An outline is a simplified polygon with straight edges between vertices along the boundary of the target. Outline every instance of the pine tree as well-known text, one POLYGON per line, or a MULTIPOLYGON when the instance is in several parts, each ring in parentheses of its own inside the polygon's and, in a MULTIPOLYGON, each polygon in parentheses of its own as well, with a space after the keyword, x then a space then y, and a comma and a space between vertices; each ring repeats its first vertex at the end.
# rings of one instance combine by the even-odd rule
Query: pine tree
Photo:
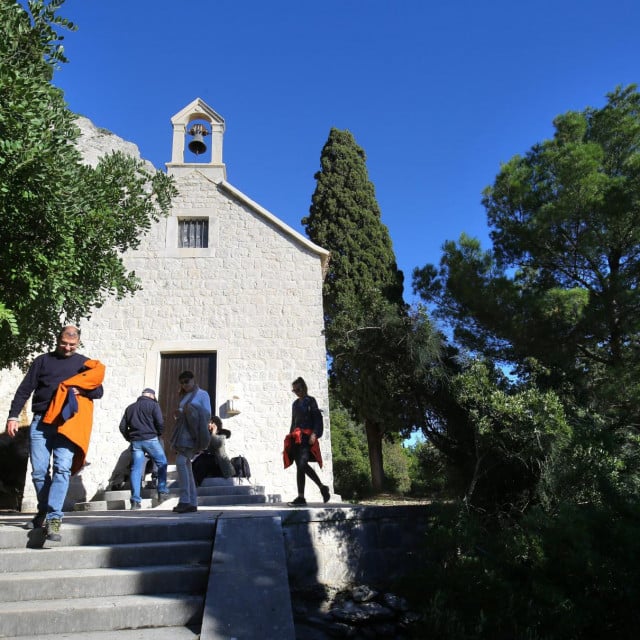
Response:
POLYGON ((606 106, 565 113, 554 120, 554 138, 533 145, 530 151, 503 164, 494 184, 483 193, 494 248, 483 252, 478 241, 463 235, 458 243, 447 242, 439 271, 431 265, 414 272, 414 288, 426 301, 439 303, 438 315, 453 325, 457 341, 468 349, 513 366, 522 379, 534 379, 544 387, 559 390, 579 405, 604 413, 617 426, 638 425, 640 324, 638 318, 640 295, 640 94, 635 85, 610 92, 606 106))

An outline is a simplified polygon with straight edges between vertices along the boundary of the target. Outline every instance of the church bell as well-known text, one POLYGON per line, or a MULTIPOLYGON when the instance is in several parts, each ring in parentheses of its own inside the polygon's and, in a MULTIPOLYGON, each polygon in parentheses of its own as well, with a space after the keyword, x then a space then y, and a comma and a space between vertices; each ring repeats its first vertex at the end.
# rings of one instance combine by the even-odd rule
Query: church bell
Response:
POLYGON ((209 133, 204 125, 197 123, 188 132, 193 138, 188 145, 189 150, 196 155, 199 155, 205 152, 207 148, 203 140, 205 136, 209 135, 209 133))

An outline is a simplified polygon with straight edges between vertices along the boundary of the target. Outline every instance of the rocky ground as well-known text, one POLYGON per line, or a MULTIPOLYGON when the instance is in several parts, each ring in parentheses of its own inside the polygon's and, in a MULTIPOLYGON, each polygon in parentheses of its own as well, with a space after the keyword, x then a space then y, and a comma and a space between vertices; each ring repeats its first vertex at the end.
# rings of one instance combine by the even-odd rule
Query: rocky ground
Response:
POLYGON ((362 505, 385 506, 421 505, 431 504, 433 502, 431 499, 423 498, 415 498, 389 493, 382 493, 368 498, 362 499, 357 501, 357 504, 362 505))
POLYGON ((413 633, 421 617, 417 612, 411 611, 407 602, 391 592, 377 591, 366 585, 357 585, 347 589, 337 590, 325 587, 310 591, 292 593, 292 602, 297 640, 328 640, 332 638, 350 638, 354 640, 379 639, 387 638, 391 640, 408 640, 416 637, 413 633))

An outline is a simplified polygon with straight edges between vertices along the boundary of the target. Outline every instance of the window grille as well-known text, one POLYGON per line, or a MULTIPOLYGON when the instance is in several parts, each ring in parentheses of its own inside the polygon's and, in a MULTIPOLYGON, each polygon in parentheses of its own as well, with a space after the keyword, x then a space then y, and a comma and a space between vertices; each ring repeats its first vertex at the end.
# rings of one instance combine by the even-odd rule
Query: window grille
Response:
POLYGON ((201 219, 187 219, 179 220, 179 237, 178 246, 181 248, 208 248, 208 218, 201 219))

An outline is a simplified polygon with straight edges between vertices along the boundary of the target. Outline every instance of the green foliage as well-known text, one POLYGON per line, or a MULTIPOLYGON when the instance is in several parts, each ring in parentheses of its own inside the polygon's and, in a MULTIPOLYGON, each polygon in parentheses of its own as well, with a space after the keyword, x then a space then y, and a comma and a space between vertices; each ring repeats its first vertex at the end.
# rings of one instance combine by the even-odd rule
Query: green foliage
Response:
POLYGON ((469 506, 492 512, 523 510, 533 501, 539 500, 539 482, 550 461, 565 449, 572 436, 572 428, 560 399, 554 392, 541 390, 533 383, 511 381, 498 369, 486 362, 456 358, 452 350, 439 361, 437 372, 414 378, 412 407, 423 412, 414 414, 414 424, 420 426, 427 442, 413 451, 414 460, 411 473, 414 480, 414 492, 425 493, 428 488, 444 497, 462 497, 469 506))
POLYGON ((451 497, 449 489, 449 465, 447 460, 440 450, 430 441, 426 440, 407 448, 406 453, 409 463, 409 474, 411 482, 410 491, 411 495, 418 497, 428 497, 434 499, 446 499, 451 497))
MULTIPOLYGON (((373 494, 369 468, 367 441, 364 426, 353 421, 346 410, 338 403, 334 401, 331 408, 331 424, 332 454, 335 491, 344 499, 357 501, 373 494)), ((389 441, 382 441, 385 478, 384 490, 405 495, 411 487, 411 480, 409 470, 412 461, 397 437, 389 441)))
POLYGON ((441 509, 426 542, 427 565, 405 585, 408 594, 424 604, 425 621, 419 636, 454 640, 515 639, 577 640, 587 638, 635 638, 640 617, 636 603, 640 593, 640 570, 633 560, 640 551, 640 512, 635 500, 596 505, 566 505, 556 514, 550 515, 540 509, 534 509, 515 526, 487 528, 486 521, 473 512, 453 506, 441 509))
POLYGON ((65 60, 60 29, 75 29, 73 24, 55 14, 64 0, 31 0, 26 11, 19 3, 4 0, 0 5, 0 232, 3 240, 0 246, 0 305, 15 323, 0 324, 0 366, 23 362, 32 353, 49 345, 61 322, 76 322, 87 316, 110 295, 123 296, 139 288, 134 273, 126 270, 121 258, 122 252, 136 247, 153 220, 167 212, 174 189, 171 180, 159 171, 150 176, 142 163, 117 153, 104 158, 95 169, 84 165, 75 144, 79 135, 74 116, 66 106, 62 92, 51 84, 54 71, 65 60))
POLYGON ((498 372, 491 372, 483 363, 476 362, 453 380, 452 385, 461 406, 467 413, 469 424, 473 430, 473 443, 469 453, 468 480, 465 501, 474 502, 474 493, 478 490, 483 494, 481 501, 485 508, 497 504, 503 509, 507 504, 519 509, 524 508, 535 494, 542 467, 555 450, 564 448, 572 435, 562 404, 553 392, 542 392, 533 386, 510 385, 498 372))
POLYGON ((404 495, 408 494, 411 488, 411 484, 410 469, 411 461, 398 436, 383 440, 383 452, 385 483, 385 488, 389 493, 404 495))
POLYGON ((0 305, 0 324, 1 324, 6 322, 12 335, 18 335, 18 328, 17 323, 14 316, 12 312, 5 308, 1 302, 0 305))
MULTIPOLYGON (((438 303, 436 314, 452 323, 456 342, 492 361, 512 364, 521 381, 530 383, 530 392, 540 397, 521 396, 527 411, 504 405, 500 395, 505 383, 495 379, 498 389, 492 392, 484 379, 460 378, 452 390, 445 389, 443 405, 447 437, 454 421, 448 419, 458 410, 456 440, 462 446, 445 448, 448 443, 433 439, 468 479, 478 459, 501 459, 515 478, 530 478, 537 496, 551 508, 565 500, 598 500, 603 481, 637 487, 638 466, 629 454, 638 425, 640 328, 637 311, 640 300, 640 263, 637 258, 640 241, 640 96, 634 86, 614 90, 604 108, 567 113, 555 119, 555 138, 535 145, 525 156, 516 156, 502 167, 493 186, 485 191, 484 201, 492 230, 493 250, 483 252, 478 241, 463 235, 458 243, 448 242, 438 271, 431 264, 414 273, 414 288, 427 300, 438 303), (543 434, 543 457, 534 456, 527 431, 543 434), (550 401, 542 395, 545 390, 553 391, 551 433, 544 434, 550 401), (564 443, 573 429, 573 447, 558 462, 555 450, 565 450, 564 443), (516 424, 508 432, 512 440, 506 441, 500 429, 516 424), (563 404, 564 418, 559 415, 559 403, 563 404), (529 410, 536 419, 524 420, 529 410), (475 452, 465 460, 465 451, 475 452), (572 429, 560 428, 563 421, 572 429)), ((504 397, 513 405, 512 393, 504 397)))
POLYGON ((333 403, 331 409, 331 434, 332 456, 335 492, 347 500, 357 500, 371 494, 371 486, 366 437, 362 426, 353 421, 346 410, 338 404, 333 403))
POLYGON ((555 136, 505 164, 484 199, 492 232, 493 249, 483 252, 478 241, 462 235, 458 243, 448 242, 438 270, 432 264, 414 272, 414 288, 427 301, 438 305, 436 314, 453 325, 455 342, 478 356, 478 363, 461 361, 459 372, 446 361, 450 382, 435 389, 425 433, 447 462, 448 489, 459 480, 465 497, 449 519, 442 516, 428 536, 429 565, 420 571, 417 592, 428 600, 423 637, 530 639, 635 638, 640 618, 635 604, 640 596, 640 570, 633 560, 639 553, 640 513, 637 501, 640 482, 638 319, 640 267, 640 96, 634 86, 614 90, 604 108, 568 113, 555 119, 555 136), (509 379, 500 373, 503 364, 512 364, 516 379, 509 379))
MULTIPOLYGON (((302 220, 308 235, 315 242, 331 251, 331 259, 324 287, 325 319, 328 331, 338 324, 337 333, 367 323, 373 305, 384 300, 402 307, 403 275, 397 268, 388 229, 383 224, 373 185, 368 178, 365 153, 356 143, 351 133, 332 128, 321 154, 321 170, 314 175, 317 182, 309 215, 302 220)), ((335 337, 340 341, 341 335, 335 337)))
POLYGON ((640 121, 640 96, 634 86, 615 89, 602 109, 588 108, 581 112, 570 112, 556 118, 554 138, 535 145, 525 156, 516 156, 502 166, 493 186, 483 194, 494 248, 483 253, 478 242, 463 235, 458 243, 447 242, 439 271, 430 265, 414 273, 414 288, 427 300, 439 303, 438 315, 453 324, 457 341, 468 348, 514 365, 521 376, 535 375, 538 384, 572 395, 578 405, 596 407, 618 426, 637 424, 640 328, 637 310, 640 303, 640 121))
POLYGON ((573 418, 574 429, 573 436, 566 446, 558 449, 546 460, 538 489, 538 498, 542 507, 549 513, 556 513, 565 504, 594 504, 618 503, 636 499, 640 489, 640 436, 634 429, 610 430, 607 426, 607 420, 597 414, 580 413, 573 418))

